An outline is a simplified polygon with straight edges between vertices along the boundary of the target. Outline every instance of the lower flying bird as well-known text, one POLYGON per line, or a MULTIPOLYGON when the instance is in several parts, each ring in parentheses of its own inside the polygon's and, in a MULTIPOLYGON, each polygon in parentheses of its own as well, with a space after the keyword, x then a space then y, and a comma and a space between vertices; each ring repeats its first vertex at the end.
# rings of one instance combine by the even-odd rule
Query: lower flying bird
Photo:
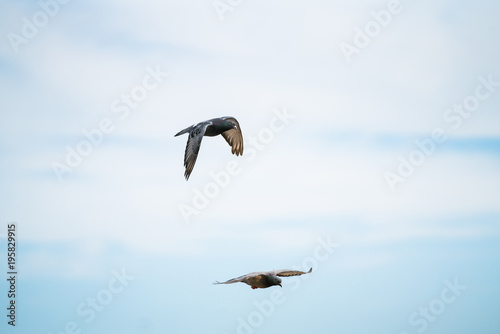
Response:
POLYGON ((252 289, 263 288, 267 288, 276 285, 282 287, 281 283, 282 281, 279 277, 299 276, 300 275, 309 273, 313 272, 311 267, 310 270, 306 272, 295 270, 278 270, 263 272, 257 272, 251 273, 229 280, 225 282, 216 282, 213 284, 230 284, 240 282, 250 285, 252 289))
POLYGON ((191 126, 179 132, 175 136, 181 135, 185 133, 189 134, 184 158, 185 174, 184 174, 187 181, 194 167, 198 154, 203 136, 213 136, 222 135, 232 148, 231 151, 238 156, 243 154, 243 139, 241 129, 237 120, 233 117, 227 117, 214 118, 191 126))

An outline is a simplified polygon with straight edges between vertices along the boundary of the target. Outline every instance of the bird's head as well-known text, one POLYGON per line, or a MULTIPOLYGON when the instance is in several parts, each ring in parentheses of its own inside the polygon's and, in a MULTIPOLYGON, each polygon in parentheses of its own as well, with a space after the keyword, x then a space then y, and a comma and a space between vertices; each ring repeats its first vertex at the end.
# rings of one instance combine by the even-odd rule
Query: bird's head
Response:
POLYGON ((272 285, 280 285, 278 286, 282 287, 282 283, 281 285, 282 280, 278 277, 277 276, 273 276, 273 282, 274 284, 272 285))
POLYGON ((233 129, 237 130, 237 126, 235 122, 233 121, 226 121, 231 125, 229 125, 231 129, 233 129))

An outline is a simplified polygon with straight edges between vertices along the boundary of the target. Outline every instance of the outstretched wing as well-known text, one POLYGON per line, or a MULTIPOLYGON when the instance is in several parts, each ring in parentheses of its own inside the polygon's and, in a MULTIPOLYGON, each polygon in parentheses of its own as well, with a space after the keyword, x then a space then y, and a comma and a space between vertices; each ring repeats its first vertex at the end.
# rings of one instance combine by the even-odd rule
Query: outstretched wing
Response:
POLYGON ((243 154, 243 138, 240 126, 237 120, 233 117, 222 117, 222 119, 230 122, 234 124, 237 129, 231 129, 226 131, 222 133, 222 135, 231 147, 232 154, 236 154, 238 156, 243 154))
POLYGON ((211 125, 211 122, 203 122, 196 125, 191 131, 189 135, 185 151, 184 161, 185 171, 185 176, 186 180, 188 180, 196 162, 201 143, 202 140, 208 126, 211 125))
POLYGON ((212 284, 230 284, 239 282, 243 282, 244 280, 248 278, 248 275, 242 275, 242 276, 228 280, 229 281, 221 282, 217 281, 212 284))
POLYGON ((285 277, 293 276, 297 276, 313 272, 311 267, 310 270, 306 272, 295 270, 289 270, 285 269, 281 270, 275 270, 274 273, 276 276, 285 277))

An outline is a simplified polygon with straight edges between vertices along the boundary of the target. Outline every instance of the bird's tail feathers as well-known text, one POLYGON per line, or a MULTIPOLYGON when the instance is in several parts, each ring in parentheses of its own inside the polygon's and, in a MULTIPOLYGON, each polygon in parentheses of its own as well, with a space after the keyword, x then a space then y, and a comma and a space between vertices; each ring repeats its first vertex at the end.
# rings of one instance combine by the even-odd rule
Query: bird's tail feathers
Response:
POLYGON ((189 133, 193 127, 194 126, 191 126, 187 128, 183 130, 182 130, 175 135, 174 137, 187 133, 189 133))

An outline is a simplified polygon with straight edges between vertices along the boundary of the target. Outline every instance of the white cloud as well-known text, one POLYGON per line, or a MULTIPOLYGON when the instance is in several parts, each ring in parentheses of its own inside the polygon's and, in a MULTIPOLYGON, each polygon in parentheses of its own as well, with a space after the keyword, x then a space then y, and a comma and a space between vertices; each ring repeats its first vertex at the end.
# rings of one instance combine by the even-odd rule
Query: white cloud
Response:
MULTIPOLYGON (((110 103, 142 81, 146 66, 158 64, 172 75, 123 121, 113 117, 116 128, 61 186, 55 179, 16 181, 15 198, 24 198, 32 209, 27 214, 10 207, 8 216, 30 223, 29 237, 50 240, 98 233, 133 245, 170 252, 193 238, 187 234, 177 237, 183 227, 177 204, 192 202, 194 188, 202 189, 210 179, 209 173, 224 167, 232 157, 222 138, 204 139, 194 176, 187 184, 183 179, 182 162, 186 137, 173 138, 173 134, 194 122, 226 114, 239 118, 245 136, 256 135, 269 124, 273 108, 285 107, 297 117, 251 162, 246 162, 246 156, 233 159, 242 165, 242 173, 194 220, 196 224, 219 219, 221 210, 245 223, 253 221, 343 214, 363 216, 366 222, 393 224, 406 214, 416 212, 425 217, 496 210, 496 161, 485 155, 472 160, 466 155, 435 154, 393 195, 385 183, 382 173, 396 166, 400 152, 368 143, 370 136, 423 134, 442 124, 444 110, 474 90, 477 75, 486 74, 462 70, 465 59, 458 55, 466 48, 440 16, 444 4, 411 3, 349 67, 339 52, 338 43, 352 37, 353 26, 365 24, 371 9, 383 8, 385 1, 352 4, 328 3, 299 4, 247 2, 236 9, 226 21, 219 21, 209 2, 157 3, 145 6, 123 1, 107 3, 107 11, 95 16, 95 28, 81 29, 96 4, 71 4, 16 57, 3 52, 30 84, 23 89, 23 81, 12 86, 6 78, 0 84, 6 90, 8 115, 3 117, 2 132, 12 140, 11 152, 27 146, 29 154, 16 153, 12 168, 52 174, 50 164, 53 160, 64 161, 66 145, 74 146, 84 138, 80 131, 95 128, 103 117, 113 116, 110 103), (363 138, 344 142, 325 142, 325 134, 358 133, 363 138), (133 228, 138 222, 150 227, 148 232, 136 232, 133 228), (32 149, 33 135, 41 141, 32 149)), ((498 116, 491 112, 499 102, 495 95, 455 135, 499 135, 495 126, 498 116)))

